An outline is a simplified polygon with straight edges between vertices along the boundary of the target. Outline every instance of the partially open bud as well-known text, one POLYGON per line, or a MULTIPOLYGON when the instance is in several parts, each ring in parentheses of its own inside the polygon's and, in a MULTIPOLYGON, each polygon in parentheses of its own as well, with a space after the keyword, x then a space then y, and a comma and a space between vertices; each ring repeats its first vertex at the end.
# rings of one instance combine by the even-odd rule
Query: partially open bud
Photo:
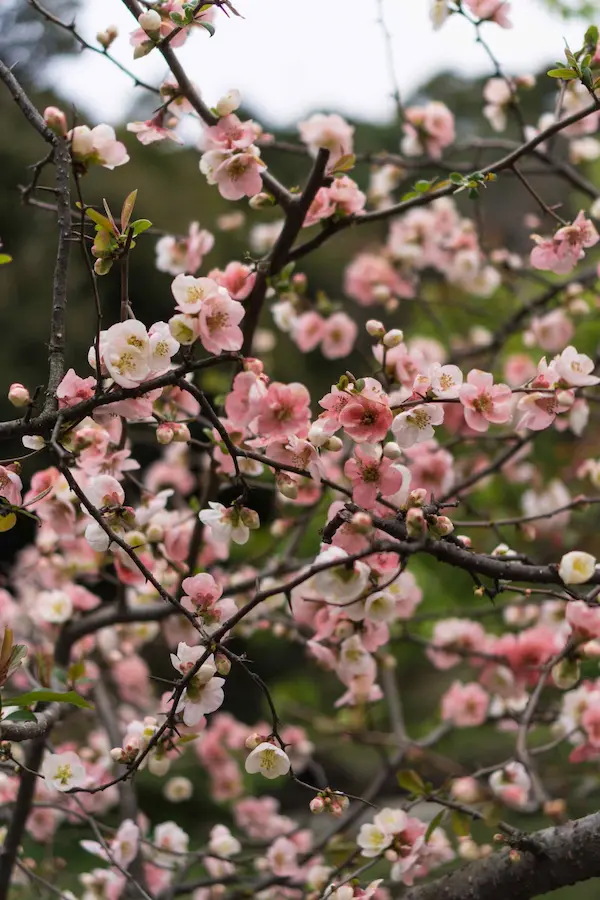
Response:
POLYGON ((231 663, 228 657, 221 653, 217 653, 214 659, 217 671, 220 676, 224 677, 228 675, 231 669, 231 663))
POLYGON ((401 458, 403 454, 403 452, 399 445, 395 442, 391 441, 384 446, 383 450, 383 454, 387 459, 395 460, 401 458))
POLYGON ((229 115, 239 108, 241 101, 241 97, 240 93, 237 89, 233 89, 220 98, 215 107, 217 114, 221 117, 229 115))
POLYGON ((454 530, 454 526, 451 520, 446 516, 430 516, 428 520, 429 529, 432 535, 436 537, 443 537, 449 535, 454 530))
POLYGON ((51 106, 44 109, 44 119, 49 129, 59 136, 66 136, 68 130, 66 117, 63 111, 56 107, 51 106))
POLYGON ((385 327, 380 321, 372 319, 367 321, 365 328, 368 334, 373 337, 380 339, 383 338, 386 332, 385 327))
POLYGON ((398 346, 404 339, 404 332, 400 329, 393 329, 388 331, 383 338, 383 343, 386 348, 392 348, 398 346))
POLYGON ((14 383, 9 387, 8 398, 11 404, 17 408, 25 406, 30 402, 30 394, 26 387, 20 383, 14 383))
POLYGON ((164 422, 159 425, 156 431, 156 436, 158 443, 165 445, 169 444, 173 441, 174 437, 173 429, 171 423, 164 422))
POLYGON ((249 751, 253 750, 266 740, 262 735, 256 732, 248 736, 245 741, 245 746, 249 751))
POLYGON ((427 528, 422 509, 415 507, 408 509, 406 516, 406 524, 408 536, 412 538, 419 538, 426 532, 427 528))
POLYGON ((370 532, 373 526, 373 523, 370 515, 365 512, 358 512, 353 515, 350 523, 355 531, 361 534, 366 534, 370 532))
POLYGON ((311 801, 309 805, 310 811, 314 814, 319 814, 323 812, 325 808, 325 805, 322 796, 315 796, 311 801))
POLYGON ((419 507, 423 506, 425 502, 427 497, 427 493, 426 489, 422 488, 418 488, 410 492, 408 496, 407 503, 407 507, 419 507))
POLYGON ((251 197, 249 201, 249 205, 252 209, 257 210, 273 206, 275 204, 275 200, 273 196, 266 192, 259 192, 259 193, 251 197))
POLYGON ((333 435, 326 440, 322 445, 322 449, 326 451, 337 452, 342 449, 343 445, 343 441, 337 436, 333 435))
POLYGON ((153 543, 157 543, 163 540, 164 536, 164 528, 159 524, 155 523, 151 523, 148 527, 146 531, 146 535, 148 542, 153 543))
POLYGON ((191 436, 188 425, 184 423, 171 423, 171 427, 173 435, 173 440, 176 442, 188 442, 191 438, 191 436))
POLYGON ((45 442, 44 438, 40 435, 26 435, 22 437, 22 443, 25 448, 35 450, 40 450, 45 446, 45 442))
POLYGON ((160 35, 160 29, 162 22, 161 16, 156 10, 150 9, 143 13, 138 18, 138 23, 143 30, 154 40, 158 39, 160 35))

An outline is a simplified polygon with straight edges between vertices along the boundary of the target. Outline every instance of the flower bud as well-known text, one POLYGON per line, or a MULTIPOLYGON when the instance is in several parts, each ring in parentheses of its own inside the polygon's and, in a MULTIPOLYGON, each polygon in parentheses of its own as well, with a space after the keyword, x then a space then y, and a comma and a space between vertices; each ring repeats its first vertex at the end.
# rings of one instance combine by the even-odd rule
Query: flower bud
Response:
POLYGON ((281 472, 277 474, 276 481, 278 491, 285 497, 289 499, 296 499, 298 494, 298 485, 299 484, 281 472))
POLYGON ((358 512, 353 515, 350 523, 354 531, 360 534, 367 534, 371 531, 373 524, 371 517, 367 512, 358 512))
POLYGON ((239 90, 233 89, 220 98, 215 107, 217 114, 221 117, 229 115, 239 108, 241 101, 241 96, 239 90))
POLYGON ((190 440, 191 436, 188 425, 184 423, 172 423, 171 427, 173 435, 173 440, 176 442, 180 442, 184 443, 190 440))
POLYGON ((273 537, 279 538, 285 536, 289 532, 290 524, 290 520, 282 519, 277 519, 270 525, 270 532, 273 537))
POLYGON ((148 527, 146 531, 146 535, 148 542, 153 543, 157 543, 163 540, 164 536, 164 530, 162 526, 156 523, 151 523, 148 527))
POLYGON ((241 522, 251 530, 255 530, 260 528, 260 521, 259 514, 254 510, 244 507, 240 511, 240 516, 241 522))
POLYGON ((12 383, 9 389, 8 398, 12 405, 18 408, 27 405, 30 401, 30 394, 26 387, 20 383, 12 383))
POLYGON ((193 793, 193 784, 189 779, 182 776, 170 778, 164 787, 163 792, 166 799, 173 803, 180 802, 190 799, 193 793))
POLYGON ((545 815, 554 818, 559 818, 563 817, 566 811, 566 804, 564 799, 557 798, 547 801, 544 805, 543 810, 545 815))
POLYGON ((386 332, 385 327, 380 321, 372 319, 367 321, 365 328, 367 332, 370 336, 375 337, 379 339, 383 338, 386 332))
POLYGON ((581 673, 579 660, 565 658, 556 664, 552 669, 552 677, 556 687, 562 690, 568 690, 575 686, 579 680, 581 673))
POLYGON ((148 759, 148 769, 152 775, 161 777, 169 771, 171 763, 170 759, 165 755, 157 756, 159 755, 150 755, 148 759))
POLYGON ((217 653, 214 659, 217 671, 220 676, 224 677, 228 675, 231 670, 231 663, 228 657, 221 653, 217 653))
POLYGON ((156 10, 150 9, 143 13, 138 18, 138 23, 143 30, 151 37, 155 39, 159 36, 160 29, 162 22, 161 16, 156 10))
POLYGON ((243 361, 243 370, 253 372, 256 376, 262 375, 264 370, 264 366, 261 360, 256 358, 250 357, 246 357, 243 361))
POLYGON ((194 321, 192 317, 184 314, 177 314, 168 321, 170 333, 181 345, 191 345, 195 341, 197 336, 194 325, 194 321))
POLYGON ((151 40, 147 40, 137 45, 134 49, 133 56, 134 60, 140 59, 146 56, 154 49, 155 43, 151 40))
POLYGON ((35 450, 40 450, 45 446, 45 442, 44 438, 40 435, 26 435, 22 437, 22 443, 25 448, 35 450))
POLYGON ((333 435, 322 445, 322 449, 328 451, 333 452, 337 452, 342 449, 343 445, 343 441, 337 436, 333 435))
POLYGON ((427 492, 425 488, 421 488, 413 490, 409 493, 407 503, 407 507, 419 507, 423 506, 426 500, 427 496, 427 492))
POLYGON ((384 303, 390 298, 391 294, 390 288, 384 284, 379 284, 374 286, 373 291, 373 297, 375 302, 384 303))
POLYGON ((385 851, 384 856, 387 861, 394 863, 398 860, 398 853, 390 848, 385 851))
POLYGON ((384 446, 383 451, 383 456, 387 458, 392 460, 396 460, 402 458, 403 452, 399 445, 395 442, 391 441, 384 446))
POLYGON ((159 425, 156 431, 156 437, 159 444, 166 445, 170 444, 174 438, 174 432, 171 423, 164 422, 159 425))
POLYGON ((51 106, 44 109, 44 120, 49 128, 58 136, 65 137, 68 131, 66 117, 63 111, 56 107, 51 106))
POLYGON ((273 196, 266 192, 260 192, 250 198, 249 205, 252 209, 257 210, 270 207, 274 205, 275 201, 273 196))
POLYGON ((400 329, 393 329, 388 331, 383 338, 383 343, 386 348, 392 348, 398 346, 404 339, 404 332, 400 329))
POLYGON ((424 516, 421 509, 414 507, 408 510, 406 514, 406 524, 408 536, 412 538, 419 538, 425 533, 427 528, 424 516))
POLYGON ((118 36, 118 30, 116 26, 112 25, 107 27, 104 31, 99 32, 95 37, 98 42, 105 50, 109 49, 111 45, 118 36))
POLYGON ((323 812, 325 808, 325 805, 322 796, 315 796, 311 801, 309 805, 310 811, 314 814, 319 814, 323 812))
POLYGON ((431 534, 436 537, 444 537, 451 533, 454 529, 454 525, 448 517, 443 515, 441 516, 432 516, 428 518, 428 523, 431 534))
POLYGON ((265 740, 263 736, 256 732, 248 736, 245 741, 245 746, 247 750, 253 750, 261 744, 265 740))

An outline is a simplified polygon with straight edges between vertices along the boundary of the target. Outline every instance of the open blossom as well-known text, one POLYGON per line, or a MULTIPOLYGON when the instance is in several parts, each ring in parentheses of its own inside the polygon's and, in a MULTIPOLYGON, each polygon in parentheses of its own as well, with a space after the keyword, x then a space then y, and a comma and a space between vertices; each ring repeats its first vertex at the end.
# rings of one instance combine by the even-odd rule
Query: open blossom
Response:
POLYGON ((253 197, 262 190, 262 180, 261 173, 266 164, 260 159, 260 151, 253 144, 245 150, 238 152, 227 150, 210 150, 203 154, 200 161, 200 170, 206 176, 208 184, 216 184, 222 197, 228 200, 238 200, 246 196, 253 197))
POLYGON ((259 401, 259 412, 257 420, 257 432, 272 440, 296 435, 304 429, 308 430, 310 396, 306 387, 300 383, 283 384, 278 382, 272 382, 259 401))
POLYGON ((358 327, 355 321, 343 312, 336 312, 325 320, 321 346, 322 353, 328 359, 340 359, 346 357, 352 352, 358 333, 358 327))
POLYGON ((154 375, 161 374, 167 370, 171 358, 179 347, 179 343, 167 334, 168 327, 163 323, 156 323, 151 330, 156 336, 153 340, 143 324, 138 320, 128 320, 114 325, 100 335, 100 352, 102 361, 114 381, 122 387, 130 388, 135 387, 154 375))
MULTIPOLYGON (((209 656, 196 672, 188 683, 182 698, 184 724, 192 726, 198 724, 204 715, 214 712, 222 705, 224 697, 223 687, 224 679, 215 675, 217 671, 213 656, 209 656)), ((171 654, 171 661, 175 669, 184 676, 188 675, 205 653, 204 646, 190 647, 184 642, 180 642, 177 649, 177 654, 171 654)))
POLYGON ((511 4, 508 0, 465 0, 467 6, 471 13, 479 19, 492 21, 504 28, 511 28, 512 24, 508 16, 511 4))
POLYGON ((251 529, 259 528, 258 516, 255 512, 244 507, 233 506, 228 508, 217 502, 209 501, 210 509, 201 511, 198 516, 202 523, 210 527, 215 538, 220 541, 227 542, 231 540, 238 544, 244 544, 248 541, 251 529))
POLYGON ((35 605, 35 611, 37 616, 43 621, 54 624, 60 624, 69 620, 73 613, 73 602, 70 595, 66 591, 58 590, 51 590, 49 591, 42 591, 38 594, 35 605))
POLYGON ((85 768, 78 755, 73 750, 62 753, 51 753, 46 755, 42 764, 41 771, 47 786, 61 792, 65 792, 77 787, 81 787, 87 782, 87 776, 85 768))
POLYGON ((442 719, 451 722, 458 727, 470 727, 480 725, 485 721, 489 702, 489 694, 476 682, 465 684, 456 680, 442 698, 442 719))
POLYGON ((346 294, 363 306, 369 306, 384 302, 393 296, 404 297, 414 297, 414 288, 412 284, 401 277, 388 260, 381 255, 373 253, 359 253, 346 269, 344 277, 344 290, 346 294))
POLYGON ((392 430, 396 441, 400 447, 405 448, 429 440, 434 437, 434 426, 441 424, 444 418, 444 410, 441 405, 430 403, 412 407, 396 416, 392 424, 392 430))
MULTIPOLYGON (((375 443, 385 438, 392 423, 393 415, 387 401, 387 397, 382 391, 374 395, 368 388, 366 391, 350 393, 349 401, 343 406, 339 416, 339 423, 350 437, 356 442, 364 442, 375 443)), ((374 378, 367 381, 373 382, 374 378)))
POLYGON ((385 497, 389 497, 401 488, 403 480, 402 472, 393 465, 392 461, 382 456, 381 449, 378 445, 359 444, 355 447, 354 457, 345 462, 344 473, 351 482, 353 489, 353 500, 359 505, 369 509, 375 506, 378 493, 385 497))
POLYGON ((438 101, 434 101, 422 107, 408 107, 405 111, 406 122, 403 127, 405 134, 402 144, 402 152, 408 156, 415 156, 425 153, 435 159, 440 158, 443 149, 453 143, 455 136, 454 116, 444 104, 438 101))
POLYGON ((470 428, 480 432, 487 431, 490 423, 501 424, 510 421, 512 414, 512 390, 505 384, 494 384, 493 374, 474 369, 468 373, 466 382, 460 387, 459 398, 464 408, 465 421, 470 428))
POLYGON ((140 828, 130 819, 125 819, 120 825, 113 839, 104 846, 99 841, 87 840, 80 841, 81 845, 86 851, 114 864, 127 868, 135 858, 138 853, 140 828))
POLYGON ((502 769, 494 772, 489 779, 489 783, 493 792, 506 804, 517 808, 525 806, 531 786, 531 781, 524 766, 518 762, 511 762, 502 769))
POLYGON ((215 269, 209 272, 208 277, 214 279, 221 287, 225 289, 234 300, 243 301, 248 297, 254 286, 256 279, 256 273, 248 266, 240 262, 234 261, 228 263, 224 270, 215 269))
POLYGON ((572 224, 561 227, 549 240, 534 234, 532 238, 537 246, 531 251, 530 260, 532 266, 537 269, 553 271, 557 274, 568 274, 584 256, 584 248, 589 248, 595 246, 600 238, 593 223, 585 217, 584 211, 580 211, 572 224))
POLYGON ((331 151, 327 167, 332 168, 339 159, 352 153, 354 128, 350 125, 338 114, 327 115, 318 113, 313 115, 308 119, 299 123, 298 128, 302 142, 306 144, 312 156, 316 156, 319 149, 323 148, 331 151))
POLYGON ((596 561, 595 557, 588 553, 581 551, 571 551, 562 557, 559 568, 559 574, 562 580, 566 584, 582 584, 588 582, 592 577, 596 570, 596 561))
POLYGON ((205 255, 211 251, 214 245, 214 236, 205 229, 200 229, 198 222, 192 222, 190 226, 188 236, 182 240, 170 235, 165 235, 158 240, 156 246, 156 266, 159 271, 167 272, 172 275, 187 274, 194 275, 201 265, 205 255))
POLYGON ((220 287, 218 292, 207 297, 200 310, 199 317, 199 335, 203 346, 208 352, 217 354, 223 351, 235 351, 241 349, 243 342, 243 333, 239 327, 239 323, 245 315, 245 310, 239 302, 233 299, 220 287))
POLYGON ((162 112, 148 120, 142 121, 135 121, 127 123, 127 130, 132 133, 136 134, 137 138, 141 144, 146 145, 168 139, 178 144, 182 144, 183 140, 177 135, 173 129, 164 125, 164 114, 162 112))
POLYGON ((563 350, 561 354, 553 359, 552 366, 559 378, 566 382, 568 386, 577 387, 593 386, 600 383, 600 377, 593 375, 595 365, 593 360, 584 354, 580 354, 574 346, 568 346, 563 350))
POLYGON ((290 760, 284 750, 274 744, 267 742, 262 742, 247 756, 245 763, 245 769, 250 774, 262 774, 265 778, 272 779, 285 775, 290 771, 290 760))
POLYGON ((427 850, 425 839, 427 826, 419 820, 409 816, 401 809, 385 808, 376 814, 372 823, 366 823, 361 826, 357 839, 363 857, 372 858, 382 855, 388 848, 394 851, 393 857, 396 861, 393 866, 391 875, 393 880, 402 881, 406 884, 412 884, 414 876, 414 869, 425 862, 427 850))
MULTIPOLYGON (((315 566, 324 568, 314 576, 314 586, 317 593, 327 600, 338 603, 347 603, 361 597, 367 587, 369 579, 369 567, 364 563, 358 560, 350 562, 347 553, 339 547, 332 547, 320 553, 315 560, 315 566)), ((356 616, 361 619, 364 615, 360 604, 345 607, 345 614, 352 618, 356 616)))
POLYGON ((91 129, 87 126, 77 126, 66 135, 70 142, 71 150, 74 159, 84 165, 98 164, 108 169, 113 169, 128 162, 129 158, 125 146, 117 140, 114 129, 110 125, 102 124, 91 129))
POLYGON ((10 468, 0 465, 0 497, 4 498, 8 503, 14 506, 20 506, 22 501, 21 495, 22 487, 22 482, 20 476, 10 468))

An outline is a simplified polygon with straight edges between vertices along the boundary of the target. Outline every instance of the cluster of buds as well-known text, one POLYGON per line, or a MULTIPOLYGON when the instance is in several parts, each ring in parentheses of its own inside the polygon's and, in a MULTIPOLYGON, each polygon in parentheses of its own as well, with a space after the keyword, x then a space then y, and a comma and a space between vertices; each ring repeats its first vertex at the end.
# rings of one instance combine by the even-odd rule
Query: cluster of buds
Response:
POLYGON ((143 722, 135 720, 129 724, 123 742, 122 746, 111 749, 110 755, 113 760, 124 765, 131 765, 137 758, 148 746, 159 726, 157 720, 152 717, 145 717, 143 722))
POLYGON ((110 25, 103 31, 96 34, 96 39, 106 52, 118 36, 118 28, 114 25, 110 25))
POLYGON ((185 443, 191 439, 191 435, 187 424, 183 423, 164 421, 158 427, 156 433, 156 437, 159 444, 166 445, 172 442, 180 442, 185 443))
POLYGON ((406 514, 405 519, 408 537, 417 539, 428 533, 435 538, 445 537, 453 532, 454 526, 449 517, 428 512, 423 508, 427 497, 425 489, 420 488, 410 492, 405 505, 406 514))
POLYGON ((311 801, 309 805, 310 811, 314 814, 319 814, 326 812, 336 817, 341 817, 343 813, 349 806, 349 800, 347 796, 338 792, 333 791, 329 788, 318 793, 311 801))
POLYGON ((400 329, 396 329, 386 330, 385 326, 379 320, 369 319, 366 324, 366 330, 369 335, 377 339, 387 350, 395 347, 402 343, 404 339, 404 332, 400 329))

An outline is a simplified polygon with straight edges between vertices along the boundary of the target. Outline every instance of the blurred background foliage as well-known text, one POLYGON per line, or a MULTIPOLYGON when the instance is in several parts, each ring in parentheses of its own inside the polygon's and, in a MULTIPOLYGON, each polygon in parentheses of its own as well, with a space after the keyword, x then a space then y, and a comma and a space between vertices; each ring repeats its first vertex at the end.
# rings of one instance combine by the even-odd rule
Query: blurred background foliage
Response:
MULTIPOLYGON (((11 418, 14 412, 5 399, 9 383, 17 379, 32 389, 45 383, 48 327, 56 235, 53 213, 22 204, 20 188, 31 180, 30 167, 45 155, 45 148, 5 91, 0 89, 0 237, 14 262, 0 268, 0 414, 11 418)), ((281 720, 305 724, 318 746, 318 760, 335 786, 358 794, 383 764, 380 750, 350 742, 346 733, 366 724, 383 732, 387 727, 383 703, 368 710, 331 711, 341 689, 335 678, 322 675, 308 662, 302 649, 263 633, 232 645, 235 652, 244 652, 271 689, 281 720)), ((138 189, 137 213, 166 233, 185 234, 190 221, 197 220, 219 238, 201 271, 256 256, 249 247, 249 228, 218 234, 215 224, 219 215, 247 205, 224 202, 199 173, 197 149, 158 145, 144 147, 122 130, 132 161, 116 171, 93 170, 83 180, 85 202, 99 206, 104 197, 116 211, 129 191, 138 189)), ((426 279, 416 302, 404 302, 385 322, 411 336, 424 334, 443 340, 451 333, 464 337, 475 324, 492 329, 540 287, 524 285, 518 297, 508 283, 490 301, 463 294, 431 277, 426 279)), ((64 99, 36 90, 36 80, 51 57, 74 49, 62 33, 44 26, 21 0, 4 0, 0 14, 0 58, 12 65, 40 109, 55 102, 69 109, 64 99)), ((487 248, 503 246, 520 253, 530 248, 522 216, 537 211, 516 180, 503 176, 475 203, 460 199, 464 213, 476 219, 487 248)), ((413 763, 436 786, 452 775, 464 773, 509 757, 514 737, 489 726, 453 734, 413 763)), ((229 822, 229 812, 210 801, 204 774, 192 752, 172 770, 195 781, 195 798, 175 808, 162 799, 162 781, 145 772, 141 776, 141 807, 154 823, 173 817, 198 840, 213 821, 229 822)), ((397 673, 411 733, 418 737, 438 721, 440 695, 448 684, 448 676, 433 670, 418 647, 403 643, 397 646, 397 673)), ((315 403, 346 367, 365 375, 372 363, 360 352, 341 364, 324 360, 319 353, 301 354, 287 335, 277 333, 274 349, 263 355, 268 373, 281 381, 301 380, 309 386, 315 403)), ((323 290, 332 301, 342 301, 343 268, 356 253, 385 240, 386 225, 344 231, 300 264, 312 291, 323 290)), ((169 276, 154 269, 156 236, 143 235, 131 258, 131 297, 134 311, 146 324, 171 317, 173 307, 169 276)), ((425 594, 419 612, 459 615, 488 601, 473 596, 473 584, 464 573, 443 569, 431 561, 414 559, 410 566, 425 594)), ((88 374, 86 355, 95 333, 94 303, 79 247, 73 244, 69 286, 67 364, 83 375, 88 374)), ((493 136, 482 114, 482 81, 467 80, 446 72, 422 87, 414 99, 433 98, 446 102, 457 116, 458 140, 493 136)), ((551 793, 569 798, 569 813, 574 816, 595 809, 599 784, 596 764, 574 767, 566 764, 567 750, 556 751, 546 773, 551 793)), ((550 476, 571 477, 579 460, 594 453, 594 427, 586 444, 570 434, 549 434, 536 453, 536 465, 543 481, 550 476)), ((224 709, 253 724, 266 715, 262 695, 244 672, 234 667, 229 677, 224 709)), ((517 513, 521 488, 495 481, 476 493, 470 513, 493 510, 495 517, 517 513)), ((355 147, 359 153, 397 152, 401 130, 395 121, 385 126, 356 122, 355 147)), ((309 164, 302 158, 265 149, 264 157, 280 179, 289 186, 302 183, 309 164)), ((534 89, 522 95, 525 119, 532 122, 554 106, 555 84, 542 75, 534 89)), ((61 830, 51 852, 67 858, 70 873, 92 867, 93 860, 76 849, 81 827, 61 830)), ((532 183, 555 203, 564 203, 567 219, 589 201, 571 194, 553 177, 532 176, 532 183)), ((118 317, 119 287, 117 271, 100 281, 105 326, 118 317)), ((3 536, 0 564, 7 574, 16 549, 32 536, 27 523, 3 536)), ((594 353, 600 337, 599 323, 588 316, 574 339, 579 350, 594 353)), ((294 784, 274 789, 286 809, 306 809, 309 796, 294 784)), ((552 894, 558 900, 591 900, 599 895, 600 880, 552 894)), ((598 526, 597 513, 577 513, 577 528, 593 540, 598 526)), ((164 645, 158 643, 146 654, 155 674, 164 675, 164 645)), ((254 536, 249 555, 258 556, 270 545, 267 533, 254 536)), ((515 549, 529 549, 522 536, 507 528, 502 536, 515 549)), ((227 388, 228 372, 204 384, 215 395, 227 388)), ((546 2, 570 15, 591 4, 546 2)), ((553 545, 538 542, 534 550, 538 559, 553 559, 553 545)), ((315 554, 320 538, 314 529, 301 549, 315 554)), ((496 613, 483 620, 489 630, 502 630, 502 616, 496 613)), ((54 13, 67 16, 75 5, 67 0, 53 4, 54 13)), ((277 213, 249 213, 248 225, 275 218, 277 213)), ((528 830, 549 823, 544 819, 514 820, 528 830)), ((368 182, 368 165, 360 164, 355 176, 363 188, 368 182)), ((472 679, 472 669, 453 669, 452 678, 472 679)), ((431 634, 432 621, 414 627, 414 633, 431 634)), ((482 152, 472 161, 476 169, 492 158, 482 152)), ((136 107, 130 118, 143 119, 150 107, 136 107)), ((273 785, 254 780, 252 790, 273 790, 273 785)), ((31 846, 27 848, 41 860, 50 850, 31 846)), ((537 745, 550 737, 541 727, 535 735, 537 745)), ((352 307, 360 323, 367 318, 367 310, 352 307)), ((274 131, 278 139, 295 140, 296 134, 274 131)), ((157 451, 143 447, 141 457, 147 461, 157 451)), ((490 830, 478 829, 474 833, 489 841, 490 830)), ((490 535, 486 545, 491 550, 499 535, 490 535)), ((592 167, 585 174, 594 181, 599 172, 592 167)), ((3 451, 21 455, 20 444, 3 451)), ((597 666, 590 664, 589 677, 597 677, 597 666)), ((523 349, 517 337, 508 349, 523 349)), ((273 327, 267 310, 263 326, 273 327)), ((51 203, 52 193, 36 195, 51 203)))

